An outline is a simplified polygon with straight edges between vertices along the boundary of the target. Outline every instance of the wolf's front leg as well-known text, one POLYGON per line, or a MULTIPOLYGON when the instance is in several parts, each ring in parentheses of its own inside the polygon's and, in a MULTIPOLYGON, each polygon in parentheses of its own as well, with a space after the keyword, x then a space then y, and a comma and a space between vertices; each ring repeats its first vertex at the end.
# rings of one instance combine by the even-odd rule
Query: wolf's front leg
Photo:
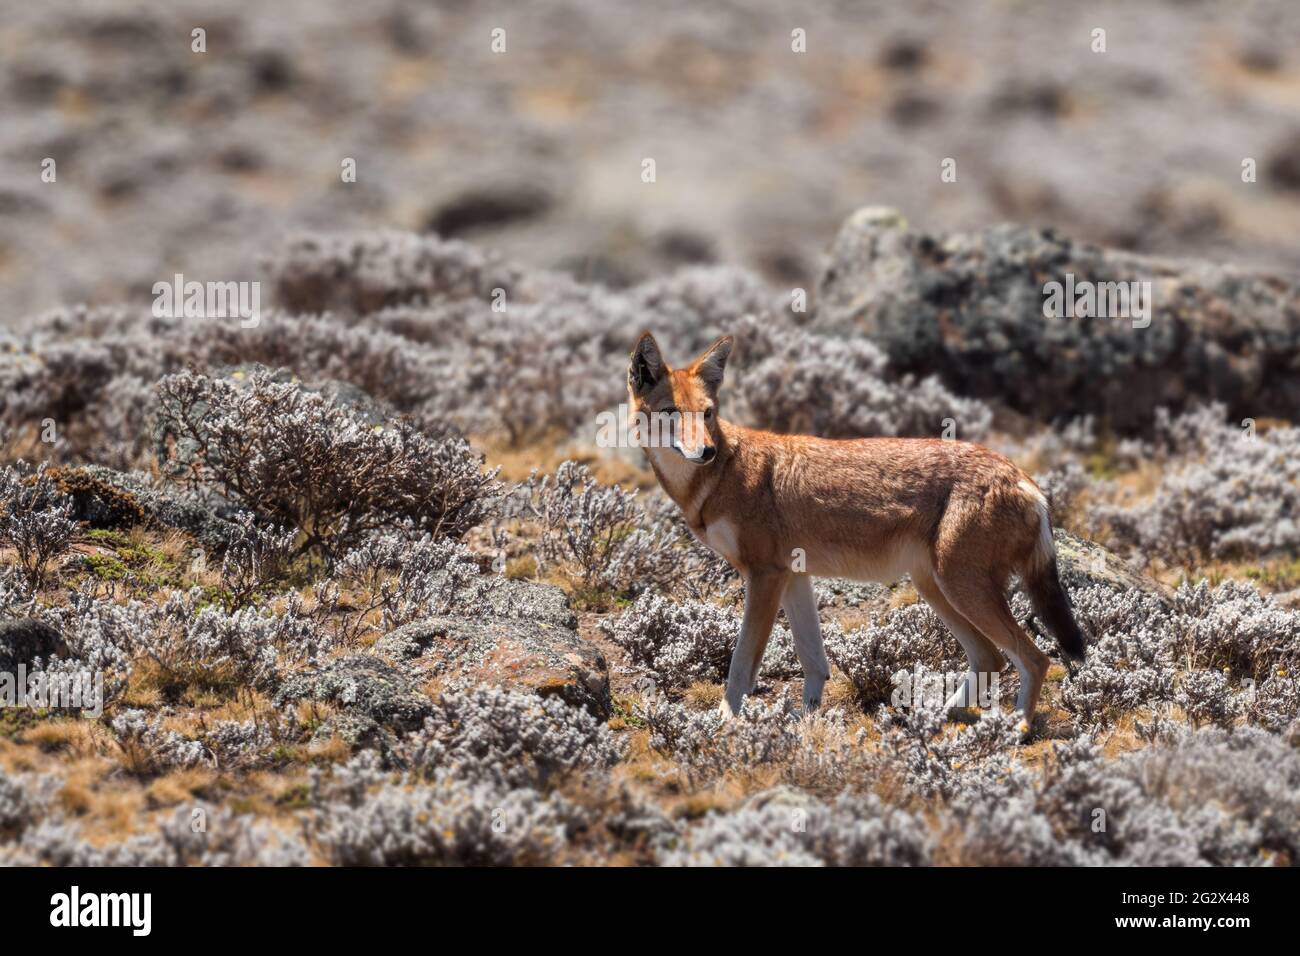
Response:
POLYGON ((792 575, 785 589, 781 603, 791 628, 795 647, 804 675, 803 711, 806 716, 820 705, 823 688, 831 673, 821 635, 812 578, 806 574, 792 575))
POLYGON ((724 720, 740 713, 744 697, 753 689, 763 654, 768 642, 789 574, 785 570, 771 571, 751 571, 747 580, 744 612, 740 635, 731 661, 720 711, 724 720))

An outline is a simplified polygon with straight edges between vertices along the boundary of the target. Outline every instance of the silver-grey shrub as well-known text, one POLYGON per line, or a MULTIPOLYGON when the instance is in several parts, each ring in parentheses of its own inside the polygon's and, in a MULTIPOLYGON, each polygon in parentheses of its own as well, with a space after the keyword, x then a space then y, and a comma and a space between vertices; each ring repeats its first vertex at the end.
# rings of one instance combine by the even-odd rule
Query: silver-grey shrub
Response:
MULTIPOLYGON (((993 418, 990 408, 981 401, 961 398, 947 391, 934 376, 918 381, 912 377, 890 378, 886 356, 865 340, 818 335, 794 328, 782 332, 769 355, 749 363, 742 345, 732 394, 740 421, 785 433, 808 433, 835 438, 883 436, 939 436, 945 433, 945 419, 952 419, 957 437, 976 441, 986 434, 993 418)), ((752 325, 741 328, 741 334, 755 335, 752 325)))
MULTIPOLYGON (((634 604, 613 621, 602 621, 601 626, 608 637, 627 651, 632 661, 650 670, 657 685, 665 689, 681 689, 697 681, 718 682, 725 679, 739 635, 741 620, 735 613, 702 601, 693 600, 675 601, 654 590, 641 594, 634 604)), ((775 627, 759 673, 769 678, 795 676, 801 672, 788 628, 775 627)))
POLYGON ((870 777, 871 763, 861 732, 849 733, 838 710, 824 710, 801 718, 794 712, 793 702, 786 696, 767 704, 760 699, 748 698, 740 715, 724 722, 716 710, 695 711, 654 694, 637 709, 650 731, 650 747, 673 761, 691 786, 705 785, 731 773, 776 772, 785 782, 819 792, 837 792, 846 788, 857 788, 870 777))
POLYGON ((410 771, 430 776, 441 771, 469 781, 488 780, 500 788, 523 787, 546 788, 563 776, 580 771, 605 771, 618 760, 621 751, 608 727, 584 708, 571 706, 559 698, 489 686, 451 688, 434 700, 434 714, 426 720, 423 729, 407 736, 399 745, 399 759, 410 771))
POLYGON ((340 584, 365 597, 353 599, 348 609, 349 622, 343 628, 347 637, 354 637, 374 627, 366 621, 375 610, 381 613, 381 630, 389 631, 419 618, 473 608, 488 586, 472 551, 458 540, 415 534, 405 533, 374 534, 346 553, 336 567, 335 580, 328 586, 333 599, 340 584))
POLYGON ((1242 559, 1294 552, 1300 543, 1300 427, 1280 426, 1257 431, 1224 420, 1224 406, 1215 404, 1172 417, 1163 408, 1157 411, 1156 440, 1129 454, 1154 460, 1164 466, 1161 481, 1150 500, 1094 505, 1090 519, 1095 526, 1108 528, 1122 543, 1182 564, 1222 558, 1242 559))
POLYGON ((545 795, 529 787, 500 788, 491 780, 466 778, 444 769, 435 769, 428 778, 382 773, 374 753, 365 753, 329 773, 314 770, 311 784, 313 810, 307 823, 313 839, 330 861, 338 865, 520 865, 552 863, 565 845, 568 829, 581 819, 577 809, 557 795, 545 795))
POLYGON ((636 493, 597 483, 583 464, 570 460, 561 463, 553 476, 531 476, 512 499, 511 514, 536 521, 541 530, 537 558, 540 571, 561 562, 570 562, 581 571, 583 585, 624 591, 639 589, 657 581, 670 580, 676 572, 675 556, 679 533, 664 522, 652 522, 636 500, 636 493))
POLYGON ((305 866, 311 862, 307 846, 294 834, 248 815, 238 815, 226 809, 199 804, 191 808, 180 807, 164 819, 154 831, 133 835, 119 842, 99 845, 86 839, 77 823, 53 817, 28 830, 16 844, 0 849, 0 865, 84 867, 271 866, 305 866))
POLYGON ((777 790, 772 800, 765 800, 766 794, 757 794, 743 807, 730 813, 713 813, 687 828, 676 845, 660 853, 658 863, 667 866, 912 866, 929 864, 934 840, 925 822, 901 809, 884 804, 875 794, 843 794, 827 803, 810 796, 795 800, 777 790))
POLYGON ((266 522, 301 530, 298 554, 313 550, 335 559, 372 532, 407 526, 435 535, 460 536, 488 516, 498 489, 494 472, 483 472, 482 459, 461 439, 434 440, 405 420, 379 425, 317 393, 255 373, 246 385, 184 372, 159 383, 159 444, 164 470, 175 479, 209 484, 266 522))
POLYGON ((825 627, 825 644, 828 659, 848 677, 866 707, 889 703, 896 687, 895 676, 900 670, 909 671, 918 665, 948 673, 965 670, 964 658, 959 646, 933 611, 922 601, 889 610, 882 621, 846 632, 836 627, 825 627))
POLYGON ((29 592, 34 593, 45 584, 49 562, 67 551, 77 530, 77 523, 73 520, 71 499, 59 492, 42 466, 34 470, 9 468, 0 469, 0 546, 8 545, 14 549, 23 580, 29 592))
POLYGON ((121 689, 139 659, 150 659, 168 679, 228 682, 263 688, 273 686, 285 666, 313 662, 332 645, 332 636, 304 613, 294 594, 282 614, 263 608, 246 608, 231 612, 207 603, 208 597, 201 588, 171 592, 160 604, 132 599, 122 604, 98 598, 90 584, 69 593, 69 604, 46 612, 62 633, 71 652, 70 664, 105 672, 106 697, 121 689))

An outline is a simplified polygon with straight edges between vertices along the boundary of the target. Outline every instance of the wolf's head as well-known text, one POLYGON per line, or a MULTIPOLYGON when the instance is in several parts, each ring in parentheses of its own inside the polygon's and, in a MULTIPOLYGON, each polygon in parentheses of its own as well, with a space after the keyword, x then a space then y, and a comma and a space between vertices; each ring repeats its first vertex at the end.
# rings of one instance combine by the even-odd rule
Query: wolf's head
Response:
POLYGON ((641 335, 631 353, 628 374, 628 386, 632 413, 640 428, 648 424, 649 436, 643 430, 640 437, 643 445, 672 448, 694 465, 705 465, 715 460, 720 436, 719 424, 718 393, 734 340, 729 336, 721 338, 684 369, 669 368, 652 334, 646 332, 641 335))

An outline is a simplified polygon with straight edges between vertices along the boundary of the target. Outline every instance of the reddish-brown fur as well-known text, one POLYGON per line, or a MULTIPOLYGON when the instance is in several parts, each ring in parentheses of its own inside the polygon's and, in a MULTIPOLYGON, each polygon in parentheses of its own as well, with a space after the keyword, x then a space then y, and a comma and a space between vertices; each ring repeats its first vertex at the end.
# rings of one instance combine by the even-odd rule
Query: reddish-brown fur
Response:
POLYGON ((1016 662, 1022 677, 1021 707, 1031 716, 1048 661, 1012 617, 1004 595, 1011 575, 1021 574, 1036 602, 1067 602, 1058 583, 1044 496, 1028 476, 1006 457, 976 444, 949 440, 882 438, 836 440, 773 433, 724 422, 718 414, 718 393, 732 341, 723 338, 683 370, 668 367, 648 333, 636 344, 628 377, 633 410, 649 413, 672 409, 683 413, 676 434, 678 447, 645 450, 664 490, 679 504, 694 534, 730 561, 747 583, 746 618, 723 709, 735 710, 750 686, 779 605, 796 603, 807 575, 892 580, 909 573, 918 590, 965 646, 973 672, 1001 668, 1000 649, 1016 662), (704 450, 694 462, 686 456, 704 450))

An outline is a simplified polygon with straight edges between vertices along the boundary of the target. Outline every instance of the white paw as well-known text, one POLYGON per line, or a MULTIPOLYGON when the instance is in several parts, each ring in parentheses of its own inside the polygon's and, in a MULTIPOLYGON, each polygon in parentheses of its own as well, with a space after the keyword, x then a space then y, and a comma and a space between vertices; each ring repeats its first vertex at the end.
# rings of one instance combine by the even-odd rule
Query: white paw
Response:
POLYGON ((722 720, 726 721, 735 717, 735 713, 732 708, 729 702, 724 697, 719 706, 719 715, 722 720))

